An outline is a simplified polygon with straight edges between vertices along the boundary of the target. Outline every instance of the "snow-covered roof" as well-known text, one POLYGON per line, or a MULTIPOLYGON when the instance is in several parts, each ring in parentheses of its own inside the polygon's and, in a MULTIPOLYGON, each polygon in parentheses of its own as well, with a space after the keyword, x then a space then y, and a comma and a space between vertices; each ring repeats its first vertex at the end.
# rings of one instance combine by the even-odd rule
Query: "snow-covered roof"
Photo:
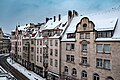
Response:
MULTIPOLYGON (((75 41, 75 38, 69 39, 67 39, 67 33, 74 33, 76 29, 76 25, 79 23, 82 18, 87 17, 88 17, 90 21, 92 21, 95 25, 95 30, 99 31, 114 30, 115 28, 115 31, 113 36, 114 40, 116 38, 120 38, 119 34, 120 32, 120 21, 118 21, 119 17, 120 13, 120 10, 110 10, 112 11, 102 12, 101 13, 99 12, 100 13, 91 14, 83 16, 80 16, 74 17, 66 31, 62 39, 62 41, 75 41), (117 27, 116 26, 117 20, 118 22, 117 27)), ((97 40, 101 40, 103 39, 99 39, 97 40)))
POLYGON ((120 39, 120 17, 119 17, 116 27, 114 34, 112 38, 115 39, 120 39))
POLYGON ((53 29, 61 23, 64 24, 66 21, 67 23, 67 16, 63 16, 59 22, 58 18, 56 18, 55 23, 53 19, 50 20, 46 23, 45 28, 46 29, 53 29))
MULTIPOLYGON (((60 35, 55 34, 55 35, 48 38, 59 38, 61 35, 62 37, 62 35, 64 32, 67 26, 68 16, 66 15, 62 17, 61 18, 60 22, 57 17, 55 22, 54 23, 53 19, 48 21, 45 25, 44 28, 40 29, 39 31, 41 32, 43 30, 48 30, 57 29, 58 28, 62 30, 62 33, 61 31, 60 35), (58 27, 58 25, 59 25, 59 26, 58 27), (64 25, 64 26, 63 27, 63 25, 64 25)), ((42 36, 40 37, 36 37, 36 39, 44 38, 42 36)))
POLYGON ((120 38, 114 39, 116 38, 97 38, 96 41, 120 41, 120 38))
POLYGON ((80 16, 78 17, 74 17, 71 22, 66 31, 62 39, 62 41, 75 41, 75 38, 69 39, 67 39, 67 33, 74 33, 76 29, 76 25, 80 22, 81 17, 80 16))
POLYGON ((77 16, 79 17, 74 17, 69 26, 66 32, 67 33, 74 33, 76 29, 76 25, 80 22, 81 16, 77 16))
POLYGON ((120 14, 120 9, 114 10, 116 9, 111 9, 113 10, 104 11, 96 13, 85 15, 87 16, 82 16, 84 17, 88 17, 90 21, 92 21, 95 25, 95 30, 99 31, 112 30, 115 28, 115 25, 118 18, 120 14))

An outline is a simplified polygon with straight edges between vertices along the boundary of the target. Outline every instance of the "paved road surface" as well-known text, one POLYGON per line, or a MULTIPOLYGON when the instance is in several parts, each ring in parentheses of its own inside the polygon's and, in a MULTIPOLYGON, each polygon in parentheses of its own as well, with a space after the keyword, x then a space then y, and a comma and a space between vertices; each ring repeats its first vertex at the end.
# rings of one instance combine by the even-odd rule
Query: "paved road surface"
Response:
POLYGON ((8 63, 7 62, 7 57, 9 56, 0 56, 0 64, 5 70, 9 72, 18 80, 29 80, 27 77, 22 74, 8 63))

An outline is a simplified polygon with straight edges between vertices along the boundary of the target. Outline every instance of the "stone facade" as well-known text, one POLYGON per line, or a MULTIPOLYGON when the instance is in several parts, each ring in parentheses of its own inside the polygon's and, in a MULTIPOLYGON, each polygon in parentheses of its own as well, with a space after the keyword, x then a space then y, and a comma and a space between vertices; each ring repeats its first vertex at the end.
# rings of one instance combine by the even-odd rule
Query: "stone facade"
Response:
MULTIPOLYGON (((94 28, 94 23, 91 21, 86 17, 85 17, 81 19, 81 20, 78 24, 76 28, 76 33, 75 31, 76 36, 75 41, 62 41, 62 47, 61 51, 62 55, 61 59, 62 61, 61 65, 62 73, 62 79, 79 80, 119 80, 120 78, 120 66, 119 59, 120 61, 119 54, 119 48, 120 42, 118 41, 96 41, 97 36, 97 32, 94 28), (98 52, 98 44, 103 46, 103 50, 102 52, 98 52), (72 44, 75 46, 71 49, 67 50, 68 44, 72 44), (106 45, 109 45, 109 52, 106 52, 106 45), (75 69, 73 72, 73 68, 75 69), (108 62, 108 63, 105 62, 109 61, 108 62), (84 26, 85 25, 87 26, 84 26), (69 56, 71 57, 68 57, 69 56), (100 61, 97 61, 98 60, 100 61)), ((108 46, 107 47, 108 49, 108 46)))

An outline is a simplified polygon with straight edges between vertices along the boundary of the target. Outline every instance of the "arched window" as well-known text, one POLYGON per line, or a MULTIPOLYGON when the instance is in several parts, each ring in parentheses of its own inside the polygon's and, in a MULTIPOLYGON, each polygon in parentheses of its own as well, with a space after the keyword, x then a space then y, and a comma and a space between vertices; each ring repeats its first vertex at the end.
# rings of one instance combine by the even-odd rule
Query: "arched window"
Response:
POLYGON ((64 66, 64 72, 68 73, 66 72, 68 72, 68 67, 66 66, 64 66))
POLYGON ((107 80, 114 80, 110 75, 108 78, 107 76, 107 80))
POLYGON ((93 76, 93 80, 100 80, 99 76, 96 72, 93 76))
POLYGON ((81 78, 87 78, 87 73, 84 69, 81 74, 81 78))
POLYGON ((84 25, 83 23, 83 29, 86 30, 87 26, 86 22, 84 25))
POLYGON ((77 75, 77 71, 74 67, 72 70, 72 75, 77 75))

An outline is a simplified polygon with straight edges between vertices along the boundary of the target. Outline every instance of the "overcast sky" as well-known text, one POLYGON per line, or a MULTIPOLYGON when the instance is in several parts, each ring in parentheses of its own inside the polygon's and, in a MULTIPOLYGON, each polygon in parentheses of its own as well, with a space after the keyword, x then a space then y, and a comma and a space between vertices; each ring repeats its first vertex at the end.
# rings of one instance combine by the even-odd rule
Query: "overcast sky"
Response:
POLYGON ((53 17, 54 15, 57 16, 58 14, 65 15, 66 15, 68 10, 73 10, 73 9, 79 12, 79 14, 87 14, 95 12, 109 9, 113 7, 119 6, 120 4, 120 0, 0 0, 0 27, 2 27, 5 33, 10 33, 12 29, 14 29, 16 25, 21 24, 19 25, 24 25, 31 22, 40 23, 45 20, 46 17, 53 17))

